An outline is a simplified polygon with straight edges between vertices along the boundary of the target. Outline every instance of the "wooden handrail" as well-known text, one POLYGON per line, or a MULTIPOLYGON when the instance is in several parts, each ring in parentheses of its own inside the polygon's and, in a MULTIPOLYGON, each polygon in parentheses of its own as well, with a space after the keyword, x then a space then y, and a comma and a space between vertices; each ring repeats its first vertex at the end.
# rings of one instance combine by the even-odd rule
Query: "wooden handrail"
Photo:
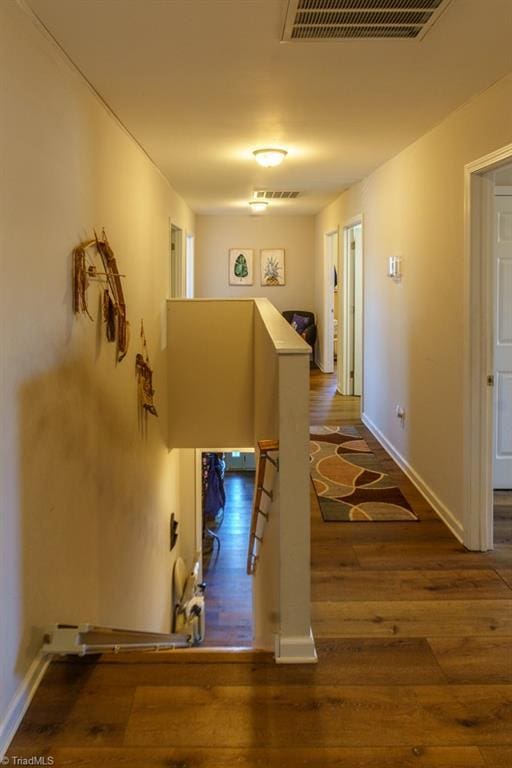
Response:
POLYGON ((266 520, 268 520, 268 512, 261 510, 262 495, 265 494, 271 501, 273 497, 272 489, 268 489, 264 485, 267 462, 273 464, 277 472, 279 467, 278 458, 274 458, 268 454, 279 450, 279 444, 278 440, 263 440, 257 442, 259 454, 256 476, 256 484, 252 512, 247 562, 247 575, 254 575, 259 556, 256 552, 256 547, 261 545, 263 538, 263 530, 258 536, 258 523, 260 515, 266 520))

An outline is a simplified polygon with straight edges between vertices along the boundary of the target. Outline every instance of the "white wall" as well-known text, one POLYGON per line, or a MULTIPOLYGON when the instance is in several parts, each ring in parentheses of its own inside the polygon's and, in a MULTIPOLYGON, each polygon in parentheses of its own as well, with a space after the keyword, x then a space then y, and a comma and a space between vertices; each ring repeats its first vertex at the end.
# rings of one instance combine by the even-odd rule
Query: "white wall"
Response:
POLYGON ((244 216, 198 216, 196 221, 195 297, 266 297, 280 310, 299 309, 313 311, 314 299, 314 244, 315 220, 313 216, 281 216, 264 214, 244 216), (228 285, 228 251, 232 248, 254 248, 254 285, 245 287, 228 285), (261 286, 259 265, 260 249, 285 248, 286 285, 277 287, 261 286))
MULTIPOLYGON (((170 611, 169 515, 173 511, 182 516, 173 479, 179 459, 166 448, 166 358, 161 346, 160 329, 168 283, 169 217, 186 231, 193 231, 193 215, 135 143, 115 121, 67 62, 14 3, 0 4, 2 94, 1 279, 2 346, 1 411, 0 661, 0 752, 6 711, 42 642, 42 626, 53 621, 87 621, 152 630, 168 630, 170 611), (128 358, 116 366, 113 346, 107 344, 100 322, 72 316, 71 252, 74 245, 105 225, 121 271, 128 274, 124 284, 132 337, 128 358), (139 348, 139 324, 144 317, 160 419, 148 418, 146 432, 139 429, 134 357, 139 348)), ((98 286, 89 290, 91 310, 98 316, 98 286)))
POLYGON ((244 300, 218 301, 197 299, 193 300, 172 300, 167 303, 168 326, 169 408, 169 446, 181 448, 249 447, 254 445, 254 309, 253 302, 244 300))
POLYGON ((319 308, 322 279, 322 234, 362 211, 364 218, 365 341, 364 360, 364 413, 409 465, 428 489, 437 496, 440 508, 460 535, 463 506, 462 468, 463 456, 462 434, 463 334, 464 165, 510 142, 512 138, 512 76, 508 76, 455 112, 441 124, 387 163, 320 213, 316 224, 316 301, 319 308), (386 277, 387 258, 393 254, 403 258, 403 282, 397 285, 386 277), (406 409, 404 429, 394 414, 397 403, 406 409))

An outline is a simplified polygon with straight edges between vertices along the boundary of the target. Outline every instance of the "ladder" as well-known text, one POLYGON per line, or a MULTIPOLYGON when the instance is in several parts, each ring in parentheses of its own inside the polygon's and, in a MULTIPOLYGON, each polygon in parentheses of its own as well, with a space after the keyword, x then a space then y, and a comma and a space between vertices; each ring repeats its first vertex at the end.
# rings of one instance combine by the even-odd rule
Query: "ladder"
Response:
POLYGON ((269 515, 268 504, 266 511, 262 508, 264 496, 270 503, 273 499, 273 492, 271 488, 265 487, 266 472, 268 464, 272 465, 277 472, 279 468, 279 461, 278 456, 274 457, 270 455, 279 451, 279 440, 262 440, 257 443, 259 455, 256 476, 256 484, 253 504, 247 561, 247 575, 254 575, 259 557, 259 551, 263 538, 264 527, 269 515))

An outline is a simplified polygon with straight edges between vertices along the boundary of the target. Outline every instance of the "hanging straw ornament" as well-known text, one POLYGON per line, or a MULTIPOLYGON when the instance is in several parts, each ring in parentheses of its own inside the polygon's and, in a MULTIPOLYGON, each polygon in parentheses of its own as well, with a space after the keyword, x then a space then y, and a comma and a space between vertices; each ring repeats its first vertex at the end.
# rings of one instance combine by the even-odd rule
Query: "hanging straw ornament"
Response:
POLYGON ((81 244, 73 250, 73 309, 75 314, 85 313, 92 321, 93 319, 88 309, 87 298, 87 290, 89 286, 88 273, 86 265, 85 245, 81 244))
POLYGON ((117 323, 116 331, 117 353, 117 359, 119 363, 127 354, 129 342, 129 325, 126 314, 126 307, 121 280, 121 275, 119 272, 114 254, 108 242, 105 231, 103 229, 101 239, 95 234, 95 241, 97 250, 101 257, 103 264, 110 295, 114 304, 117 323))
POLYGON ((153 372, 150 366, 146 340, 143 323, 141 319, 140 336, 142 341, 143 353, 145 354, 137 353, 135 362, 135 366, 138 379, 138 387, 139 401, 141 408, 157 417, 158 415, 156 408, 153 401, 153 397, 155 392, 152 385, 152 380, 153 372))

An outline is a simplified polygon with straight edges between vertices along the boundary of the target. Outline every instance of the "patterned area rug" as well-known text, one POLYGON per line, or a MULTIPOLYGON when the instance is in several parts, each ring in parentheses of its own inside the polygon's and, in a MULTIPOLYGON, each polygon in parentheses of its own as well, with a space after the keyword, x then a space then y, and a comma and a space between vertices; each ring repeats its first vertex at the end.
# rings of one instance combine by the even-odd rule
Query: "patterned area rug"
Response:
POLYGON ((375 456, 355 427, 314 426, 310 428, 311 475, 324 521, 328 522, 419 521, 410 505, 389 475, 383 472, 375 456))

